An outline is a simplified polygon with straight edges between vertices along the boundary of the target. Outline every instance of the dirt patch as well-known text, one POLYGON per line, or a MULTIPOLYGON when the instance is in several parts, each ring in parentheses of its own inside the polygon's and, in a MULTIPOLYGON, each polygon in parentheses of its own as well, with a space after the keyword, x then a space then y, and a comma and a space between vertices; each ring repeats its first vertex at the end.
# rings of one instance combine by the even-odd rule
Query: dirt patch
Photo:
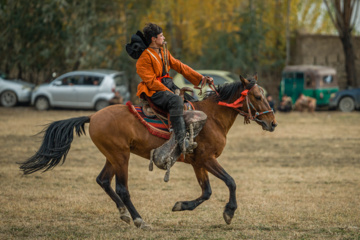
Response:
POLYGON ((228 134, 227 145, 219 161, 237 183, 238 208, 231 225, 226 225, 222 217, 222 212, 228 200, 228 190, 223 182, 211 176, 212 192, 211 198, 193 211, 172 213, 171 209, 176 201, 194 199, 200 196, 201 192, 191 166, 181 163, 174 164, 168 184, 163 182, 164 171, 157 169, 152 172, 148 171, 148 161, 135 155, 131 155, 129 174, 129 185, 132 201, 143 218, 154 227, 151 232, 143 232, 121 221, 115 205, 95 181, 104 164, 104 158, 87 136, 75 138, 66 162, 49 172, 22 176, 16 163, 28 159, 38 148, 42 140, 41 136, 34 136, 47 124, 53 121, 75 117, 91 115, 92 111, 53 110, 41 113, 28 107, 19 107, 8 109, 0 107, 0 183, 0 239, 23 239, 27 238, 46 239, 116 239, 293 239, 357 239, 360 235, 360 167, 360 136, 359 113, 319 112, 312 114, 304 113, 276 114, 279 125, 274 133, 264 132, 258 124, 243 125, 243 120, 240 116, 228 134))

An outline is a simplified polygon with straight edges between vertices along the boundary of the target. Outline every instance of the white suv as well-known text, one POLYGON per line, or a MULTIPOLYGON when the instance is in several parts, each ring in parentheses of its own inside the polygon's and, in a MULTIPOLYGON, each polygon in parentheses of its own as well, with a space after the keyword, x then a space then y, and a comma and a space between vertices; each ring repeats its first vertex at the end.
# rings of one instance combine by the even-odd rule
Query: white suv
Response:
POLYGON ((78 108, 81 109, 94 109, 97 111, 109 105, 109 101, 115 96, 115 92, 119 92, 123 98, 124 102, 130 99, 130 94, 128 90, 128 82, 123 72, 111 70, 85 70, 81 71, 73 71, 60 76, 50 83, 38 86, 34 89, 32 94, 31 103, 37 110, 47 110, 51 107, 78 108))

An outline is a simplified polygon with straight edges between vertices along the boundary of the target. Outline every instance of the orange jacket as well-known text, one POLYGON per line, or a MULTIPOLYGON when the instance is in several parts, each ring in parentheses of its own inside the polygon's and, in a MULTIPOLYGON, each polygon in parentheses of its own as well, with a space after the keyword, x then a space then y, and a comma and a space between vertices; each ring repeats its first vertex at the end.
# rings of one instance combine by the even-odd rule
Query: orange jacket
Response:
MULTIPOLYGON (((142 54, 139 58, 136 64, 137 73, 142 80, 138 86, 137 96, 139 97, 143 93, 150 97, 156 92, 161 91, 171 91, 156 78, 162 76, 163 68, 163 64, 161 59, 159 55, 155 50, 151 48, 147 48, 142 54)), ((173 69, 184 76, 189 81, 196 86, 198 86, 202 78, 202 75, 198 73, 188 66, 184 64, 178 60, 172 57, 172 56, 168 50, 168 55, 169 63, 168 70, 173 69)), ((162 58, 164 55, 163 49, 161 49, 162 58)))

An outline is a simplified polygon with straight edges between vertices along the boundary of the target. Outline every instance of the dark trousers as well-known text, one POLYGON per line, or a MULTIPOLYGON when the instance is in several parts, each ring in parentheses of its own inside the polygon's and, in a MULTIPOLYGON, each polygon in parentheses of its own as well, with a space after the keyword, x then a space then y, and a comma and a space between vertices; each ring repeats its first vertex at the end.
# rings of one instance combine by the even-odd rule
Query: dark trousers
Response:
MULTIPOLYGON (((176 89, 180 89, 177 85, 176 86, 171 78, 163 78, 162 81, 163 84, 172 91, 175 92, 176 89)), ((185 100, 190 101, 196 101, 196 99, 187 93, 185 93, 184 96, 185 100)))
POLYGON ((150 97, 152 102, 164 110, 168 111, 170 114, 170 116, 182 116, 183 114, 183 101, 181 97, 175 94, 168 91, 159 91, 161 92, 157 92, 150 97))

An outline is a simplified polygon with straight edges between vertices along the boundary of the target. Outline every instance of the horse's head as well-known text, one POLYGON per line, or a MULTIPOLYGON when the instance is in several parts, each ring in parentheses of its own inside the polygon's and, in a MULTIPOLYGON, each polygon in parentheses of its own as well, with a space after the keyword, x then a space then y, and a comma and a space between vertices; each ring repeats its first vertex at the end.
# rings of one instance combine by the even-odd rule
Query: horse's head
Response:
POLYGON ((245 123, 250 123, 250 120, 256 121, 265 130, 272 132, 277 125, 275 118, 274 113, 264 95, 264 90, 256 84, 257 79, 257 75, 253 76, 249 81, 241 76, 240 77, 241 82, 236 82, 229 84, 225 84, 216 88, 213 92, 209 94, 206 98, 211 98, 216 100, 218 105, 219 105, 231 108, 238 112, 241 115, 245 117, 245 123))
POLYGON ((257 75, 250 79, 251 80, 246 79, 240 75, 240 79, 245 89, 240 93, 243 98, 242 102, 242 106, 237 109, 241 115, 245 116, 245 121, 253 120, 257 122, 263 129, 271 132, 274 131, 277 125, 274 113, 264 95, 264 91, 261 87, 257 85, 257 75))

